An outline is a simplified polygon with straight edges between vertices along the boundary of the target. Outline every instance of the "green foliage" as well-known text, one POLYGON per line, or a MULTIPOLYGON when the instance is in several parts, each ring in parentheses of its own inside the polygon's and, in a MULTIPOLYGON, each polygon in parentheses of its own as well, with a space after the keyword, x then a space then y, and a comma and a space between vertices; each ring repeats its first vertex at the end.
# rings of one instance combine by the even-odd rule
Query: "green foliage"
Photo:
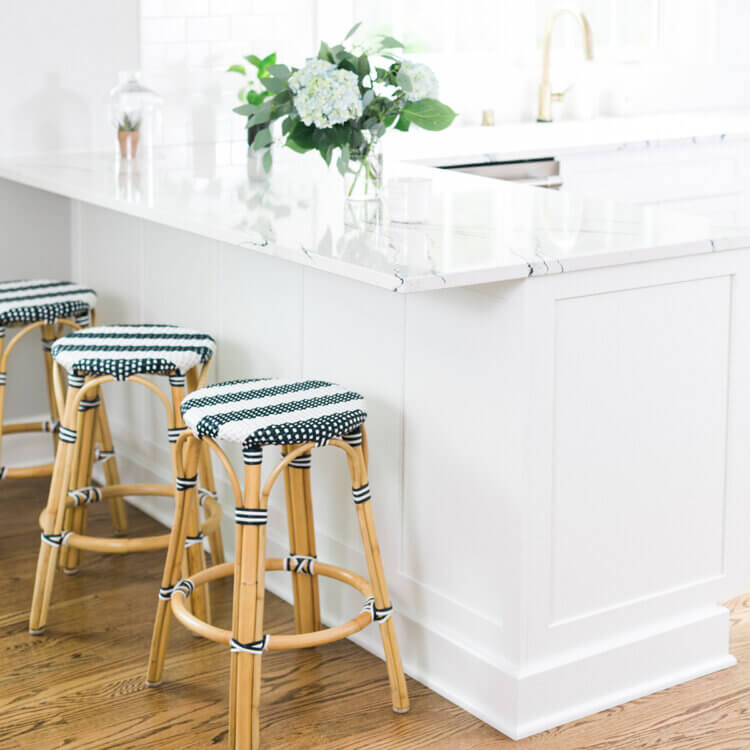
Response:
MULTIPOLYGON (((268 171, 271 167, 271 124, 281 120, 281 132, 287 147, 301 154, 316 149, 329 166, 337 152, 336 166, 341 175, 350 171, 361 172, 364 165, 369 170, 368 160, 374 145, 390 127, 405 131, 412 125, 435 131, 447 128, 457 116, 451 108, 435 99, 410 100, 406 97, 414 91, 412 81, 401 69, 400 51, 404 45, 389 35, 379 36, 369 52, 355 52, 346 45, 361 27, 360 22, 350 29, 342 43, 331 46, 321 41, 317 57, 355 74, 362 99, 362 115, 356 118, 331 127, 321 128, 304 124, 295 108, 293 92, 289 88, 289 78, 296 69, 277 63, 275 52, 263 58, 250 54, 244 59, 253 66, 259 87, 249 86, 242 89, 240 99, 244 103, 233 110, 248 119, 247 126, 254 129, 253 150, 264 151, 263 164, 268 171)), ((246 65, 233 65, 227 70, 248 77, 246 65)))
POLYGON ((139 130, 141 123, 140 119, 131 118, 128 114, 123 114, 118 124, 118 132, 135 132, 139 130))
POLYGON ((451 108, 435 99, 426 98, 413 102, 409 102, 402 110, 401 117, 414 124, 427 130, 435 131, 442 130, 451 125, 457 114, 451 108))
MULTIPOLYGON (((246 105, 259 106, 272 92, 262 86, 263 80, 271 75, 270 70, 276 64, 276 53, 274 52, 263 58, 253 55, 249 55, 244 58, 255 70, 249 70, 245 64, 233 64, 226 71, 239 74, 247 79, 243 86, 238 90, 238 99, 246 105)), ((240 108, 235 108, 235 113, 240 108)))

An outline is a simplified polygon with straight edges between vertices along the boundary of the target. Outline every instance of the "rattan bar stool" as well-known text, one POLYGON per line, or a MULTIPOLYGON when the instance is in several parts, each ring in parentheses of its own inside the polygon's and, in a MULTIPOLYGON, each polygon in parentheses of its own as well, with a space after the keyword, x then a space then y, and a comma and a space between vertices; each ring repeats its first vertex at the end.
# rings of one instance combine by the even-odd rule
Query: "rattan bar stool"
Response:
MULTIPOLYGON (((105 538, 86 535, 87 508, 90 503, 126 496, 155 496, 174 497, 174 484, 121 484, 118 479, 101 487, 92 485, 92 466, 96 457, 95 438, 96 415, 101 409, 100 386, 111 381, 126 381, 146 387, 161 401, 166 413, 167 435, 170 445, 173 481, 176 481, 175 443, 185 428, 179 408, 186 386, 195 389, 204 383, 215 348, 214 340, 210 336, 188 329, 162 325, 89 327, 59 339, 52 345, 53 381, 56 392, 62 391, 62 370, 66 370, 68 387, 59 434, 60 443, 53 471, 47 505, 40 517, 42 532, 29 626, 30 634, 38 635, 45 631, 58 555, 65 570, 77 570, 81 550, 112 554, 119 554, 168 548, 169 535, 133 538, 105 538), (143 375, 164 375, 169 377, 170 399, 156 383, 143 375)), ((205 450, 200 458, 201 478, 205 488, 201 493, 206 519, 201 525, 198 497, 187 511, 185 571, 194 572, 204 568, 203 535, 208 535, 212 558, 223 562, 223 551, 219 525, 222 516, 214 488, 210 457, 205 450)), ((209 617, 208 600, 201 594, 194 603, 195 611, 209 617)))
MULTIPOLYGON (((53 448, 57 450, 57 437, 61 407, 55 395, 52 376, 53 362, 50 352, 51 346, 66 328, 76 330, 89 326, 95 314, 96 294, 94 290, 71 283, 45 279, 0 282, 0 480, 51 476, 53 463, 26 467, 8 467, 2 465, 1 456, 3 437, 25 433, 43 432, 52 434, 53 448), (40 330, 49 405, 50 419, 39 422, 3 424, 8 368, 10 355, 21 340, 35 330, 40 330), (5 342, 5 329, 19 329, 9 341, 5 342)), ((114 455, 105 409, 98 410, 95 429, 97 441, 103 454, 114 455)), ((114 498, 110 505, 115 531, 121 533, 126 530, 127 524, 124 501, 120 498, 114 498)), ((114 475, 118 471, 114 459, 105 468, 114 475)))
POLYGON ((201 388, 182 400, 182 415, 190 431, 180 437, 177 446, 177 505, 161 590, 172 590, 170 606, 160 600, 152 643, 147 684, 158 684, 162 677, 171 613, 192 632, 229 647, 231 654, 229 745, 234 750, 256 750, 259 746, 259 712, 261 657, 263 652, 317 646, 343 639, 375 622, 380 625, 394 712, 408 712, 409 701, 375 529, 368 478, 368 455, 365 429, 366 407, 361 395, 325 381, 299 381, 262 379, 230 382, 201 388), (355 505, 369 573, 369 581, 351 571, 316 560, 312 512, 309 500, 309 477, 312 449, 328 445, 342 450, 347 456, 355 505), (182 550, 189 527, 190 509, 195 501, 198 464, 205 445, 215 453, 227 473, 235 497, 236 561, 215 566, 180 580, 182 550), (297 635, 264 635, 264 571, 290 571, 293 575, 297 624, 297 635), (316 580, 322 575, 351 585, 362 594, 365 600, 363 611, 347 623, 320 630, 316 580), (233 619, 231 631, 207 623, 187 609, 188 602, 210 581, 234 574, 233 619), (265 558, 265 548, 268 499, 272 488, 282 472, 285 476, 291 551, 287 558, 265 558), (236 474, 216 439, 242 444, 244 461, 244 496, 236 474), (262 446, 281 445, 283 456, 261 489, 262 446), (302 588, 303 581, 316 584, 302 588))

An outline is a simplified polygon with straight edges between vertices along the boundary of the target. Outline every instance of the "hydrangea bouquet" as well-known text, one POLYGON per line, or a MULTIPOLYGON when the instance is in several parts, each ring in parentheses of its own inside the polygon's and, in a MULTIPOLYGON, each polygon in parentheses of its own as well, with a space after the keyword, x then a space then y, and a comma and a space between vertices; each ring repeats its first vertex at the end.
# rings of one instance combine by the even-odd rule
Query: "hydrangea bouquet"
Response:
POLYGON ((262 154, 264 168, 269 171, 272 165, 272 123, 280 120, 282 136, 286 146, 300 153, 317 150, 329 166, 336 155, 337 170, 346 178, 348 197, 377 197, 382 181, 382 156, 378 143, 389 127, 407 131, 412 124, 428 130, 442 130, 452 123, 456 115, 452 109, 438 100, 438 82, 433 72, 425 65, 405 60, 396 52, 404 47, 390 36, 382 36, 369 48, 358 53, 344 46, 360 27, 359 23, 348 32, 343 43, 331 47, 322 42, 316 58, 310 59, 299 69, 280 64, 269 65, 267 76, 259 80, 270 95, 258 103, 247 103, 233 110, 248 118, 247 128, 259 128, 250 148, 262 154), (371 57, 383 64, 373 64, 371 57))

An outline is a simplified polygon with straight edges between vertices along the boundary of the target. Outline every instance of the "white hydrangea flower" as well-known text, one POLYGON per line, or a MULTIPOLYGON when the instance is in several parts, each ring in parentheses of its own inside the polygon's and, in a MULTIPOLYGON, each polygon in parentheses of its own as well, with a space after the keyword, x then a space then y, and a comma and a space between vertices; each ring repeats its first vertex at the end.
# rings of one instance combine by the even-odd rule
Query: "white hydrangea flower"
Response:
POLYGON ((417 101, 426 98, 433 98, 437 99, 439 95, 439 86, 437 78, 434 72, 425 64, 403 61, 399 73, 407 76, 411 83, 411 90, 405 92, 407 101, 417 101))
POLYGON ((362 114, 362 102, 357 77, 353 72, 337 68, 334 64, 324 60, 314 59, 308 61, 303 68, 293 73, 289 79, 289 86, 294 94, 294 105, 302 120, 307 125, 314 125, 322 130, 358 117, 362 114))

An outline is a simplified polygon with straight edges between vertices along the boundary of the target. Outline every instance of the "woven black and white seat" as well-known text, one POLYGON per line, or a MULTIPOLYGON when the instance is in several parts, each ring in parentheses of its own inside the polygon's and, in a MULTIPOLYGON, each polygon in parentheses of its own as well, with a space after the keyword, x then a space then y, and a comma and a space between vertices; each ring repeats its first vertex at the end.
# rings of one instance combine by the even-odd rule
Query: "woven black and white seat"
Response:
POLYGON ((242 444, 246 447, 269 445, 294 445, 309 442, 324 446, 328 440, 353 433, 365 422, 367 415, 365 399, 360 394, 335 384, 321 380, 298 380, 259 379, 255 380, 240 380, 208 386, 195 391, 184 399, 181 406, 184 421, 196 436, 213 438, 242 444))
MULTIPOLYGON (((69 282, 44 279, 0 281, 0 423, 4 412, 10 358, 20 340, 37 331, 41 336, 44 367, 48 385, 49 419, 0 424, 0 445, 6 436, 38 432, 57 434, 59 416, 52 379, 53 362, 50 356, 50 348, 65 326, 75 329, 90 324, 92 311, 96 303, 96 293, 92 289, 69 282), (12 336, 6 340, 6 327, 12 331, 12 336)), ((47 476, 52 473, 52 463, 32 466, 10 467, 0 465, 0 480, 47 476)), ((28 374, 11 372, 9 377, 27 378, 28 374)))
POLYGON ((96 304, 96 294, 93 289, 67 282, 43 279, 0 282, 0 328, 32 323, 42 321, 50 324, 62 318, 73 319, 87 314, 96 304))
POLYGON ((213 337, 194 330, 168 325, 119 325, 115 326, 99 326, 75 332, 56 341, 51 350, 53 358, 69 373, 83 375, 110 375, 119 380, 124 380, 133 375, 183 375, 194 367, 208 362, 214 354, 216 346, 213 337))

